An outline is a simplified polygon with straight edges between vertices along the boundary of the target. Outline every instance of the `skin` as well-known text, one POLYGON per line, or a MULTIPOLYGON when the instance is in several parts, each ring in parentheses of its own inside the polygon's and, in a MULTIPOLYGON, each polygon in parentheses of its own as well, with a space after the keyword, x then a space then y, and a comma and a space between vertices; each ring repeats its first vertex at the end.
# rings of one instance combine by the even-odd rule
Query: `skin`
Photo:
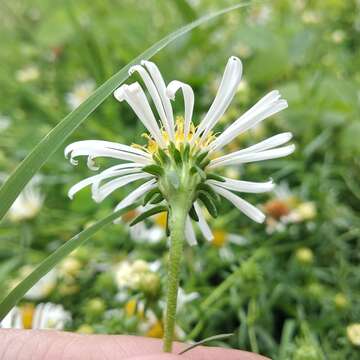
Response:
POLYGON ((174 343, 173 354, 164 354, 162 351, 162 341, 158 339, 145 338, 135 336, 113 335, 84 335, 67 332, 63 332, 40 330, 24 330, 4 329, 0 331, 0 360, 43 360, 47 359, 56 360, 123 360, 127 359, 136 360, 174 360, 178 359, 189 360, 214 360, 218 359, 235 360, 264 360, 269 359, 259 355, 243 351, 204 346, 200 346, 182 355, 174 355, 188 346, 180 343, 174 343))

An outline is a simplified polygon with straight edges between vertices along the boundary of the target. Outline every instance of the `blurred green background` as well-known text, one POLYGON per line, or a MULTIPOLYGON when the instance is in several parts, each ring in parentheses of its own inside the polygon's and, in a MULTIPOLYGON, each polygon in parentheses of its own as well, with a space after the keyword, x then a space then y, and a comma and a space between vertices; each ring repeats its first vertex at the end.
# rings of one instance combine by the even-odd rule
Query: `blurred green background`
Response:
MULTIPOLYGON (((221 121, 219 129, 233 121, 268 91, 278 88, 289 103, 289 108, 238 139, 237 147, 246 146, 281 131, 293 131, 297 151, 290 157, 228 170, 227 176, 259 181, 272 177, 280 186, 273 194, 245 197, 266 211, 268 217, 265 225, 256 225, 224 201, 220 217, 210 223, 215 230, 215 240, 210 244, 199 237, 199 246, 186 247, 181 282, 183 303, 179 310, 177 336, 180 340, 199 340, 218 333, 235 332, 231 338, 214 344, 259 352, 276 359, 357 359, 360 343, 360 275, 359 271, 360 197, 359 169, 360 133, 360 2, 356 0, 279 0, 255 2, 246 7, 228 14, 188 34, 154 57, 167 82, 176 79, 189 83, 195 90, 195 119, 201 117, 211 104, 228 58, 232 55, 241 57, 244 67, 243 80, 230 109, 221 121)), ((51 128, 108 78, 154 42, 184 24, 213 10, 234 4, 227 0, 87 1, 14 0, 0 2, 0 173, 0 183, 51 128)), ((137 232, 129 232, 126 222, 104 229, 59 266, 21 302, 24 316, 40 302, 60 303, 69 315, 62 328, 87 333, 129 333, 161 337, 167 246, 162 227, 163 219, 159 217, 137 232), (136 275, 138 282, 128 283, 136 275)), ((90 191, 84 190, 71 201, 66 196, 70 186, 91 173, 83 163, 74 169, 59 150, 44 167, 7 216, 0 229, 0 278, 4 294, 36 264, 72 236, 97 219, 110 213, 116 204, 130 189, 126 188, 99 205, 91 200, 90 191)), ((100 139, 125 143, 141 142, 142 125, 128 107, 109 97, 65 143, 83 139, 100 139)), ((182 112, 181 100, 175 107, 182 112)))

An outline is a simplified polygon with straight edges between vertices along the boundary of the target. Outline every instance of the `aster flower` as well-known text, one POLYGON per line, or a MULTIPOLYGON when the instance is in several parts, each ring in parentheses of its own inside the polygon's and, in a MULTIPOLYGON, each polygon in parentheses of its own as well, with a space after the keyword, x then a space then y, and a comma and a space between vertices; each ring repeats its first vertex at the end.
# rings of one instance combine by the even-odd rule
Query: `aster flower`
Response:
POLYGON ((114 96, 120 102, 127 102, 148 131, 144 136, 147 140, 147 144, 142 146, 135 144, 131 146, 107 141, 88 140, 76 142, 65 147, 65 155, 75 165, 79 156, 87 156, 88 167, 93 170, 99 170, 95 161, 98 157, 112 158, 120 162, 98 174, 85 179, 74 185, 69 191, 70 199, 83 188, 91 185, 92 198, 99 203, 116 190, 132 183, 143 183, 132 191, 115 207, 116 211, 137 203, 140 198, 144 197, 143 205, 153 205, 131 222, 132 226, 155 214, 167 212, 167 233, 171 236, 168 275, 167 309, 164 332, 164 351, 171 352, 175 323, 175 318, 180 266, 184 236, 191 246, 197 243, 192 221, 196 222, 205 238, 210 241, 213 236, 202 209, 203 204, 212 217, 216 217, 221 196, 226 199, 251 219, 259 223, 264 221, 265 215, 257 208, 236 194, 240 192, 249 193, 260 193, 272 190, 274 185, 271 180, 259 183, 222 177, 215 172, 221 168, 287 156, 295 150, 294 145, 285 145, 292 137, 291 133, 282 133, 269 138, 249 147, 222 155, 218 155, 229 143, 242 133, 254 127, 267 118, 286 108, 287 103, 277 90, 271 91, 217 136, 213 132, 215 127, 228 108, 238 88, 242 74, 242 63, 237 57, 230 57, 227 64, 217 93, 209 110, 197 126, 192 121, 194 105, 194 93, 190 85, 175 80, 166 85, 161 73, 154 63, 146 61, 129 69, 130 74, 138 73, 151 97, 157 116, 153 112, 147 96, 139 83, 125 84, 116 89, 114 96), (171 104, 180 89, 183 96, 184 106, 184 116, 175 118, 171 104))
POLYGON ((83 102, 88 98, 95 88, 96 84, 95 83, 92 79, 88 79, 88 80, 83 81, 76 84, 72 90, 72 91, 66 94, 65 99, 70 109, 73 110, 75 109, 83 102))
POLYGON ((354 323, 349 325, 348 325, 346 329, 347 336, 350 342, 355 346, 356 346, 360 347, 360 323, 354 323))
POLYGON ((295 150, 294 145, 282 146, 292 138, 291 133, 281 133, 252 146, 221 156, 215 155, 241 133, 254 127, 266 118, 271 116, 286 108, 287 103, 276 90, 269 93, 235 121, 219 136, 215 136, 212 130, 225 112, 236 92, 242 75, 242 64, 238 58, 232 56, 228 62, 217 94, 208 112, 196 128, 192 121, 194 94, 192 88, 187 84, 175 80, 166 85, 155 63, 145 61, 131 68, 130 73, 138 72, 144 82, 158 112, 160 123, 156 120, 144 91, 138 82, 128 85, 123 85, 114 92, 115 99, 128 102, 150 134, 143 134, 149 140, 146 146, 135 145, 131 146, 105 141, 92 140, 78 141, 66 147, 65 152, 73 164, 77 164, 76 157, 87 156, 89 169, 97 170, 94 160, 99 157, 113 158, 122 163, 111 167, 94 176, 85 179, 73 186, 69 191, 70 198, 85 187, 91 185, 93 199, 99 203, 116 190, 134 182, 144 182, 128 195, 116 206, 115 211, 126 207, 145 195, 155 195, 149 200, 166 199, 165 188, 171 186, 176 189, 177 171, 185 166, 193 175, 194 186, 198 188, 193 197, 191 210, 186 221, 186 238, 191 245, 196 243, 191 218, 196 220, 205 238, 211 240, 213 236, 204 216, 200 203, 204 204, 212 215, 216 215, 215 205, 220 194, 254 221, 261 223, 265 217, 261 211, 240 197, 234 192, 259 193, 272 190, 274 186, 272 181, 259 183, 220 177, 214 172, 220 168, 287 156, 295 150), (178 90, 182 90, 185 107, 184 117, 174 118, 171 102, 178 90))
POLYGON ((0 132, 2 132, 8 129, 11 123, 11 121, 9 117, 5 116, 0 114, 0 132))
POLYGON ((17 71, 15 75, 17 81, 21 83, 24 83, 33 81, 38 79, 40 75, 39 69, 35 66, 34 65, 30 65, 17 71))
POLYGON ((14 307, 7 315, 0 324, 0 328, 32 329, 48 329, 63 330, 67 322, 71 320, 71 316, 69 312, 64 309, 62 305, 54 304, 55 303, 41 303, 35 306, 32 304, 26 304, 20 307, 14 307))
POLYGON ((40 210, 44 201, 44 197, 40 190, 39 185, 41 178, 40 176, 35 176, 28 184, 24 189, 19 195, 9 210, 8 216, 11 221, 16 222, 29 219, 34 218, 40 210))

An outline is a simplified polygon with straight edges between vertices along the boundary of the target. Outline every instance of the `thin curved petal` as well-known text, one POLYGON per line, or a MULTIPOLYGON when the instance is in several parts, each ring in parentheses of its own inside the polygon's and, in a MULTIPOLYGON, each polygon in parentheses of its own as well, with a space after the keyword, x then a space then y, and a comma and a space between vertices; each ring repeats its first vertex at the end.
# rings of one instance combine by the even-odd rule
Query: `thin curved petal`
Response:
POLYGON ((144 82, 149 93, 153 101, 159 115, 164 128, 166 132, 171 133, 170 126, 167 116, 166 116, 164 107, 158 91, 151 77, 144 67, 139 65, 135 65, 129 69, 129 75, 133 74, 135 71, 138 72, 144 82))
POLYGON ((239 154, 231 154, 225 159, 219 158, 210 162, 208 169, 217 168, 217 167, 247 163, 273 159, 287 156, 292 153, 295 149, 295 144, 290 145, 274 149, 263 151, 239 154))
POLYGON ((195 201, 194 204, 195 211, 199 219, 198 223, 200 230, 205 238, 205 239, 209 241, 213 240, 214 237, 212 232, 207 222, 206 221, 201 208, 197 201, 195 201))
POLYGON ((166 87, 165 82, 157 66, 153 62, 147 61, 142 61, 141 64, 146 67, 146 68, 150 74, 157 89, 160 97, 162 101, 164 108, 169 124, 170 131, 169 136, 170 134, 170 139, 174 139, 175 132, 174 125, 174 119, 173 112, 170 100, 166 95, 166 87))
POLYGON ((210 185, 213 189, 215 191, 222 196, 228 200, 236 207, 246 215, 250 218, 256 222, 261 223, 265 220, 265 215, 257 208, 248 202, 236 195, 231 192, 230 191, 218 186, 214 185, 210 185))
POLYGON ((264 97, 256 104, 239 118, 231 125, 217 138, 208 146, 211 151, 219 150, 232 141, 236 137, 245 131, 255 126, 265 119, 283 110, 288 107, 286 100, 280 98, 279 92, 275 90, 271 92, 264 97))
POLYGON ((193 246, 197 244, 196 236, 192 225, 191 220, 189 216, 187 216, 185 226, 185 237, 190 246, 193 246))
POLYGON ((134 173, 141 171, 142 164, 121 164, 128 166, 125 168, 120 168, 119 170, 119 165, 116 165, 104 171, 99 174, 86 178, 72 186, 68 192, 69 199, 73 199, 74 195, 85 187, 90 185, 94 183, 99 183, 104 180, 112 177, 126 175, 134 173), (131 167, 128 165, 137 165, 131 167))
POLYGON ((130 205, 147 192, 151 190, 157 186, 156 183, 156 179, 153 179, 143 184, 133 191, 120 202, 116 207, 114 211, 116 211, 126 207, 130 205))
POLYGON ((212 164, 215 164, 224 160, 231 159, 237 156, 241 155, 255 152, 259 152, 271 149, 284 144, 293 138, 291 132, 286 132, 274 136, 267 139, 251 146, 226 155, 220 157, 212 160, 212 164))
POLYGON ((133 110, 138 117, 156 141, 160 146, 164 147, 165 145, 160 129, 157 123, 154 115, 149 104, 145 94, 139 83, 136 82, 130 85, 123 85, 117 89, 114 93, 115 98, 120 101, 126 100, 133 110))
POLYGON ((73 158, 80 156, 91 156, 91 161, 98 157, 105 157, 134 162, 138 163, 142 163, 143 165, 147 165, 152 162, 152 160, 143 156, 122 151, 118 150, 114 150, 105 148, 100 149, 90 148, 78 148, 71 152, 70 162, 76 166, 78 162, 73 158))
POLYGON ((176 80, 174 80, 168 84, 166 91, 167 95, 171 100, 175 100, 175 93, 181 88, 183 93, 184 101, 185 114, 184 118, 185 122, 184 127, 184 137, 186 140, 190 130, 190 126, 192 118, 194 106, 194 93, 190 85, 176 80))
POLYGON ((236 180, 224 177, 225 182, 222 182, 214 180, 207 180, 207 184, 214 185, 233 191, 249 193, 262 193, 271 191, 274 189, 275 185, 272 180, 265 182, 255 182, 236 180))
POLYGON ((209 110, 201 122, 194 136, 193 141, 195 141, 201 135, 203 140, 206 136, 212 129, 225 112, 230 104, 237 90, 242 74, 242 64, 240 60, 236 57, 232 56, 228 60, 218 91, 212 104, 209 110))
POLYGON ((152 175, 145 173, 140 173, 138 174, 134 174, 126 175, 110 181, 108 182, 104 185, 100 187, 96 186, 96 185, 100 183, 95 183, 93 189, 92 187, 93 192, 92 196, 95 202, 100 202, 103 200, 114 191, 130 183, 134 182, 138 180, 145 179, 146 179, 153 176, 152 175))
POLYGON ((84 140, 82 141, 78 141, 70 144, 65 148, 64 153, 66 158, 73 151, 79 148, 85 148, 83 149, 89 148, 93 149, 94 148, 98 149, 105 148, 127 152, 143 156, 148 158, 152 158, 148 153, 142 150, 126 145, 118 143, 106 141, 96 140, 84 140))

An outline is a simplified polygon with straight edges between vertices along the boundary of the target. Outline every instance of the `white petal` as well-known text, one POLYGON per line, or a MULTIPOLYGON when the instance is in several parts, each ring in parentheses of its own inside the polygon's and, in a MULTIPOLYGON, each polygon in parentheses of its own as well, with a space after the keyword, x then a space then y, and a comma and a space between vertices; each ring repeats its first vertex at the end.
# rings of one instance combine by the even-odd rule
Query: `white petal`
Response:
POLYGON ((170 133, 170 138, 174 140, 174 121, 173 112, 170 100, 166 95, 166 86, 163 78, 157 66, 153 63, 149 61, 141 61, 142 65, 146 67, 146 68, 150 74, 157 89, 163 104, 166 115, 169 123, 170 133))
POLYGON ((34 313, 34 318, 32 324, 32 329, 41 329, 41 324, 42 310, 44 305, 45 304, 41 303, 37 305, 35 310, 34 313))
POLYGON ((95 140, 85 140, 81 141, 78 141, 70 144, 66 147, 64 151, 65 157, 68 157, 69 154, 76 149, 81 148, 97 148, 95 149, 104 148, 118 150, 135 154, 143 156, 148 158, 152 158, 148 153, 142 150, 122 144, 118 143, 105 141, 95 140))
POLYGON ((150 155, 144 151, 122 144, 104 141, 87 140, 85 141, 79 141, 71 144, 66 147, 64 152, 66 157, 70 156, 70 162, 72 162, 75 166, 78 162, 73 159, 78 156, 88 156, 88 165, 93 170, 94 159, 99 156, 110 157, 123 160, 127 160, 136 162, 141 163, 145 165, 150 163, 152 161, 150 155))
POLYGON ((149 165, 152 161, 151 159, 135 154, 118 150, 114 150, 106 148, 99 149, 89 148, 77 148, 71 152, 71 159, 80 156, 90 156, 92 160, 98 157, 107 157, 122 160, 128 161, 132 161, 137 163, 141 163, 144 165, 149 165))
POLYGON ((135 71, 139 73, 147 88, 156 108, 159 115, 164 128, 166 132, 170 133, 170 126, 160 97, 157 89, 152 79, 148 73, 143 67, 139 65, 134 65, 136 66, 131 67, 129 71, 130 75, 135 72, 135 71))
POLYGON ((203 139, 205 138, 209 131, 211 131, 218 121, 223 115, 230 104, 237 90, 242 74, 242 65, 241 60, 233 56, 229 58, 222 78, 221 83, 215 98, 209 110, 201 122, 198 128, 192 141, 195 141, 201 134, 203 139))
POLYGON ((69 198, 72 199, 75 194, 87 186, 92 184, 96 182, 101 182, 101 181, 111 177, 125 175, 141 171, 142 164, 138 164, 134 163, 135 164, 126 164, 116 165, 104 171, 99 174, 86 178, 72 186, 69 190, 68 193, 69 198), (127 165, 126 168, 118 168, 122 165, 127 165), (133 165, 135 166, 128 166, 133 165))
POLYGON ((185 226, 185 237, 191 247, 197 244, 196 236, 189 216, 188 214, 186 219, 185 226))
POLYGON ((208 169, 214 168, 227 165, 232 165, 260 161, 278 158, 287 156, 292 153, 295 149, 295 145, 290 145, 274 149, 263 151, 247 153, 239 154, 231 154, 225 159, 219 158, 210 162, 208 169))
POLYGON ((116 207, 114 211, 116 211, 126 207, 130 205, 147 192, 151 190, 157 186, 156 182, 156 178, 151 180, 143 184, 133 191, 120 202, 116 207))
POLYGON ((194 104, 194 93, 190 85, 176 80, 174 80, 168 84, 166 91, 167 96, 172 100, 176 99, 175 98, 175 94, 177 90, 181 88, 183 93, 184 100, 185 114, 184 118, 185 122, 184 127, 184 134, 185 140, 189 133, 190 128, 190 124, 192 119, 194 104))
POLYGON ((126 100, 133 110, 138 117, 152 136, 160 146, 164 146, 164 141, 158 125, 155 118, 144 92, 138 82, 136 82, 130 85, 122 85, 114 95, 118 100, 122 99, 126 100), (119 92, 121 93, 121 96, 118 96, 119 92))
POLYGON ((279 99, 279 95, 277 91, 275 91, 268 94, 250 109, 246 112, 231 125, 217 138, 209 145, 210 151, 219 150, 230 142, 236 137, 245 131, 255 126, 262 121, 267 118, 275 114, 288 107, 287 102, 283 99, 279 99))
POLYGON ((212 164, 216 165, 215 164, 224 160, 231 159, 240 155, 268 150, 276 147, 282 145, 292 139, 292 135, 289 131, 285 133, 282 133, 269 138, 256 144, 251 146, 223 156, 215 159, 214 158, 212 164))
POLYGON ((259 223, 263 222, 265 218, 265 216, 261 211, 251 204, 238 196, 227 190, 218 186, 214 185, 210 185, 216 192, 228 200, 241 211, 250 218, 255 221, 259 223))
POLYGON ((0 323, 0 328, 11 328, 22 329, 23 327, 22 318, 20 309, 16 306, 10 310, 0 323))
POLYGON ((272 191, 274 189, 275 185, 272 180, 267 182, 255 182, 236 180, 224 177, 225 181, 226 182, 222 182, 214 180, 207 180, 207 183, 221 187, 229 190, 248 193, 260 193, 272 191))
POLYGON ((240 150, 243 153, 257 152, 266 150, 274 148, 284 144, 292 139, 292 133, 288 132, 278 134, 262 141, 247 148, 240 150))
POLYGON ((198 224, 201 231, 206 240, 211 241, 214 237, 212 232, 204 217, 203 212, 200 206, 196 200, 194 203, 194 208, 197 215, 199 219, 198 224))
POLYGON ((145 173, 141 173, 139 174, 134 174, 126 175, 110 181, 108 182, 104 185, 100 187, 96 186, 96 185, 100 183, 95 183, 92 189, 93 191, 92 198, 93 196, 94 201, 99 202, 103 200, 114 191, 130 183, 135 182, 135 181, 152 177, 152 175, 145 173))

